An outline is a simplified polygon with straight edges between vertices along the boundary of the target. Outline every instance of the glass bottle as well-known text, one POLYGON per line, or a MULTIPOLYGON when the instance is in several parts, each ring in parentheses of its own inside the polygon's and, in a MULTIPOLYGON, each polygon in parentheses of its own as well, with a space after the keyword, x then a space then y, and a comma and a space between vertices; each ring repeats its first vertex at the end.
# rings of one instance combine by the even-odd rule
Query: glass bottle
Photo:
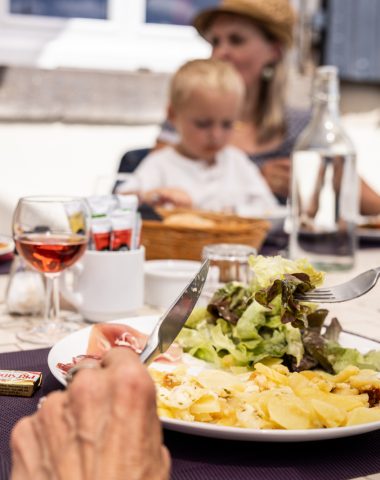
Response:
POLYGON ((303 257, 308 259, 319 269, 328 271, 350 269, 354 264, 356 245, 356 226, 359 202, 359 187, 355 150, 351 141, 342 127, 339 115, 339 88, 337 67, 325 66, 317 69, 313 87, 313 110, 311 120, 297 141, 292 156, 292 178, 290 204, 290 232, 289 255, 292 259, 303 257))

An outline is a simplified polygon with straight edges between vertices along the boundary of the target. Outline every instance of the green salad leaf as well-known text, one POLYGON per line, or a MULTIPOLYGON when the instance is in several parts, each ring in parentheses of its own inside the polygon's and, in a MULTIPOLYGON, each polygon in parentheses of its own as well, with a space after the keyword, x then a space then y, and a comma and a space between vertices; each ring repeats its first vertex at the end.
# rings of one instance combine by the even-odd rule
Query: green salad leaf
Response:
POLYGON ((306 259, 292 261, 278 256, 274 257, 250 257, 249 263, 255 275, 249 286, 238 282, 231 282, 216 291, 206 308, 198 308, 194 310, 178 337, 178 341, 185 351, 196 357, 224 368, 235 367, 249 367, 258 362, 270 362, 278 358, 294 372, 312 368, 322 368, 331 373, 338 372, 349 365, 380 370, 380 351, 372 351, 364 355, 353 349, 344 348, 338 343, 341 327, 337 319, 333 318, 327 328, 324 324, 329 312, 324 309, 319 309, 317 305, 298 301, 294 294, 305 292, 322 284, 324 277, 323 273, 315 270, 306 259))

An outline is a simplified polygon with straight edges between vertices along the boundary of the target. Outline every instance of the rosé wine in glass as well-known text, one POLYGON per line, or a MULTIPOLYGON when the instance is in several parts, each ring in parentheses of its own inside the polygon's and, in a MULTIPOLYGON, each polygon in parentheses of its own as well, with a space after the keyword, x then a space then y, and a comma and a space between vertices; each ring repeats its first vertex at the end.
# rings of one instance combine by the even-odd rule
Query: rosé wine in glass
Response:
POLYGON ((32 196, 20 198, 15 211, 13 221, 13 232, 17 251, 31 267, 44 274, 47 282, 47 290, 44 321, 38 326, 27 331, 22 331, 18 333, 19 338, 28 342, 50 345, 72 329, 60 319, 59 306, 58 278, 61 272, 74 264, 84 253, 88 244, 90 213, 86 201, 82 198, 74 197, 32 196))

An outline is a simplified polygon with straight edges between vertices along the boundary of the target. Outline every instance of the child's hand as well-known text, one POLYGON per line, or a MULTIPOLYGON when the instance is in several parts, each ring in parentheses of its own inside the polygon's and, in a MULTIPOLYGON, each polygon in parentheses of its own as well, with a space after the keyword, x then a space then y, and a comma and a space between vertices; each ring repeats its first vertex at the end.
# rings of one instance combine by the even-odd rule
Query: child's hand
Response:
POLYGON ((141 198, 142 202, 146 203, 153 206, 162 206, 168 204, 177 207, 188 208, 192 207, 192 199, 184 190, 176 188, 158 188, 145 192, 141 194, 141 198))

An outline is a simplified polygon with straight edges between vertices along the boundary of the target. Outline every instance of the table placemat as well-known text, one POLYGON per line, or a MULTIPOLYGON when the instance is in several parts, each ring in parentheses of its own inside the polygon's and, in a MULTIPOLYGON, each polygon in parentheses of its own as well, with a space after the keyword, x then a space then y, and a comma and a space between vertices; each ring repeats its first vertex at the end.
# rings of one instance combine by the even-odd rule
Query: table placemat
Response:
MULTIPOLYGON (((373 432, 358 436, 333 440, 297 443, 266 443, 231 441, 187 435, 175 432, 165 431, 165 442, 171 452, 172 460, 172 480, 282 480, 345 480, 380 472, 380 453, 378 447, 380 440, 380 431, 373 432)), ((42 388, 31 398, 10 397, 0 396, 0 480, 7 480, 11 465, 9 445, 9 436, 14 423, 23 416, 33 413, 41 396, 61 387, 49 371, 47 364, 48 348, 28 351, 0 354, 0 369, 23 369, 43 372, 44 378, 42 388)))
POLYGON ((10 272, 11 264, 12 264, 13 256, 11 255, 2 255, 4 256, 0 257, 0 275, 7 274, 10 272))

